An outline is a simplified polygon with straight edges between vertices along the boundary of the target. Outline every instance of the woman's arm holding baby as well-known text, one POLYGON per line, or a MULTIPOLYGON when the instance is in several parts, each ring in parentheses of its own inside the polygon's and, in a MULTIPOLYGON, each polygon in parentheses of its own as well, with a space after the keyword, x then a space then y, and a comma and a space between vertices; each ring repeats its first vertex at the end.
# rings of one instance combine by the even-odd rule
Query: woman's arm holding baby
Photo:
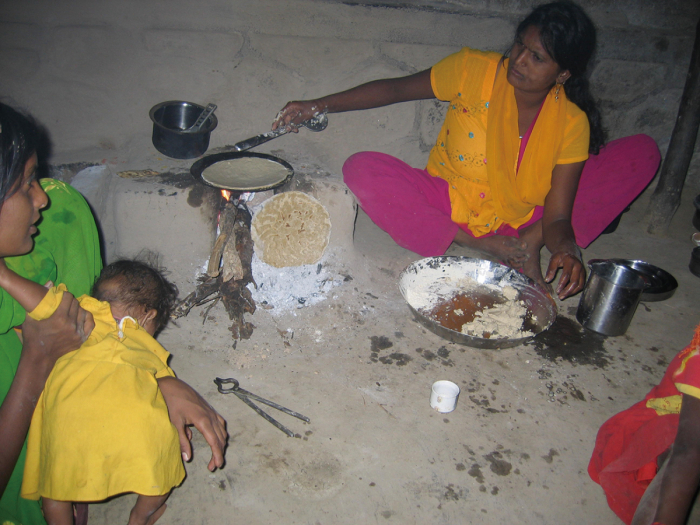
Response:
POLYGON ((15 272, 9 269, 5 263, 4 259, 0 258, 0 288, 4 289, 9 295, 13 298, 28 312, 33 311, 45 296, 47 292, 47 288, 21 276, 15 272))
MULTIPOLYGON (((23 344, 16 374, 5 398, 0 407, 0 441, 3 445, 0 449, 0 495, 4 491, 17 460, 29 428, 34 409, 48 377, 57 359, 66 353, 76 349, 84 342, 94 326, 92 315, 81 308, 77 300, 70 293, 65 293, 61 303, 55 313, 46 320, 37 321, 27 317, 22 326, 22 338, 23 344)), ((0 286, 27 310, 31 311, 41 302, 47 291, 45 287, 24 278, 7 268, 3 259, 0 259, 0 286)))
POLYGON ((66 353, 76 349, 85 341, 94 327, 94 321, 91 314, 80 308, 78 301, 70 293, 65 293, 61 303, 55 313, 50 317, 42 321, 37 321, 27 317, 22 326, 23 336, 23 346, 16 374, 8 392, 0 408, 0 484, 0 496, 4 491, 18 458, 29 428, 34 409, 48 377, 57 359, 66 353))

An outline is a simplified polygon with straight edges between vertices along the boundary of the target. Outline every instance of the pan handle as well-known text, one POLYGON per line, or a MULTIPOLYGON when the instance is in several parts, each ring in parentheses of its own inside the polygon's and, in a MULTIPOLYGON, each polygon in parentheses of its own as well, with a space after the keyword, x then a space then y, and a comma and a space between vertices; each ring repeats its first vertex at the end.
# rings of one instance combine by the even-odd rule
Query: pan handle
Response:
POLYGON ((260 145, 282 135, 287 133, 289 130, 285 128, 278 128, 278 129, 261 134, 237 143, 232 146, 228 146, 225 150, 239 152, 247 150, 260 145))

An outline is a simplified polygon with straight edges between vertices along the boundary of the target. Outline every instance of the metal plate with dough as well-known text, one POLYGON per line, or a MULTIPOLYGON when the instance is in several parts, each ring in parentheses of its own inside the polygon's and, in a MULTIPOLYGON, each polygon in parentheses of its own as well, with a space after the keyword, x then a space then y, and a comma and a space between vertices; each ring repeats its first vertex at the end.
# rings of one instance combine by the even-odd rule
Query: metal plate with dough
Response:
POLYGON ((270 155, 246 152, 229 152, 206 156, 193 164, 190 171, 195 178, 210 186, 236 192, 243 192, 264 191, 278 187, 289 181, 294 173, 291 165, 280 159, 270 155))
POLYGON ((550 327, 556 317, 557 309, 554 301, 543 289, 526 276, 509 267, 487 260, 466 257, 438 256, 419 260, 409 265, 401 274, 399 280, 400 291, 418 322, 434 333, 450 341, 478 348, 489 349, 509 348, 523 344, 550 327), (534 335, 517 338, 487 338, 471 336, 444 326, 427 315, 424 306, 428 304, 438 303, 434 296, 446 299, 459 293, 473 294, 493 303, 499 303, 503 297, 501 290, 508 286, 518 291, 518 301, 523 301, 527 308, 524 326, 534 335), (469 283, 470 289, 465 288, 465 283, 469 283))
POLYGON ((265 263, 278 268, 314 264, 320 260, 330 240, 331 223, 329 213, 318 200, 302 192, 293 191, 278 194, 264 202, 261 208, 252 219, 251 230, 255 253, 265 263))

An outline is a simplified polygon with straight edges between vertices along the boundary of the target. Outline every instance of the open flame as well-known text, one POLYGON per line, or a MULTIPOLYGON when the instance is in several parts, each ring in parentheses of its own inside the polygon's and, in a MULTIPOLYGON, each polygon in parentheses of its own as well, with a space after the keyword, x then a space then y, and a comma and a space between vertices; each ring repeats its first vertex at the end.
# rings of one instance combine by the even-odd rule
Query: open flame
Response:
POLYGON ((227 190, 223 189, 222 188, 221 193, 223 198, 227 201, 229 201, 230 200, 231 192, 227 190))

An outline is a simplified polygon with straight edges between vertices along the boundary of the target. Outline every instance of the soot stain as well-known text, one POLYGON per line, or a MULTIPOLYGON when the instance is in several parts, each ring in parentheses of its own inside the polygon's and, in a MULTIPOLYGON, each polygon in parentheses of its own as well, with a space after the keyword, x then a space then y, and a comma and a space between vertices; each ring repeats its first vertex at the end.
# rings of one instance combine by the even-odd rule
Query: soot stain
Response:
POLYGON ((578 389, 574 387, 571 387, 570 392, 571 396, 581 401, 586 401, 584 394, 578 389))
POLYGON ((477 396, 471 395, 473 396, 469 396, 470 401, 476 405, 485 408, 490 406, 490 403, 488 399, 482 396, 482 399, 477 398, 477 396))
POLYGON ((495 451, 483 456, 490 464, 490 470, 496 474, 500 476, 506 476, 510 474, 512 467, 511 463, 502 459, 503 455, 499 451, 495 451))
POLYGON ((371 342, 371 352, 378 352, 387 349, 393 346, 393 344, 389 338, 385 336, 371 336, 370 340, 371 342))
POLYGON ((194 185, 190 190, 187 198, 187 202, 191 207, 196 208, 200 207, 203 203, 204 197, 204 185, 194 185))
POLYGON ((375 363, 381 360, 384 363, 387 358, 386 357, 379 359, 379 352, 386 349, 390 348, 394 345, 389 338, 385 336, 370 336, 370 347, 371 351, 370 356, 370 361, 375 362, 375 363))
POLYGON ((451 367, 455 365, 452 359, 449 359, 450 352, 444 345, 437 350, 437 356, 441 358, 441 364, 445 366, 451 367))
POLYGON ((484 483, 484 479, 483 474, 481 470, 481 466, 474 462, 468 472, 468 474, 472 477, 479 483, 484 483))
POLYGON ((553 362, 560 358, 574 364, 591 365, 600 368, 605 368, 609 363, 609 356, 604 347, 605 336, 586 330, 576 322, 563 316, 558 316, 550 328, 535 337, 528 345, 534 346, 537 354, 546 359, 553 362))
POLYGON ((449 484, 445 487, 446 491, 443 495, 443 500, 448 501, 458 501, 463 494, 461 489, 455 490, 454 484, 449 484))
POLYGON ((419 348, 419 349, 416 350, 428 361, 432 361, 434 360, 436 356, 432 351, 428 350, 423 350, 419 348))
POLYGON ((437 350, 437 354, 429 350, 425 350, 421 348, 417 348, 416 351, 419 354, 425 359, 430 362, 434 361, 438 362, 444 366, 452 367, 454 364, 453 360, 446 358, 449 356, 449 352, 444 346, 437 350))
POLYGON ((550 464, 552 463, 555 456, 559 456, 559 455, 558 451, 554 449, 550 449, 548 454, 544 456, 540 456, 544 459, 546 463, 550 464))
POLYGON ((412 358, 405 354, 396 352, 386 356, 378 358, 378 361, 384 364, 394 364, 394 363, 398 366, 404 366, 410 362, 412 358))

